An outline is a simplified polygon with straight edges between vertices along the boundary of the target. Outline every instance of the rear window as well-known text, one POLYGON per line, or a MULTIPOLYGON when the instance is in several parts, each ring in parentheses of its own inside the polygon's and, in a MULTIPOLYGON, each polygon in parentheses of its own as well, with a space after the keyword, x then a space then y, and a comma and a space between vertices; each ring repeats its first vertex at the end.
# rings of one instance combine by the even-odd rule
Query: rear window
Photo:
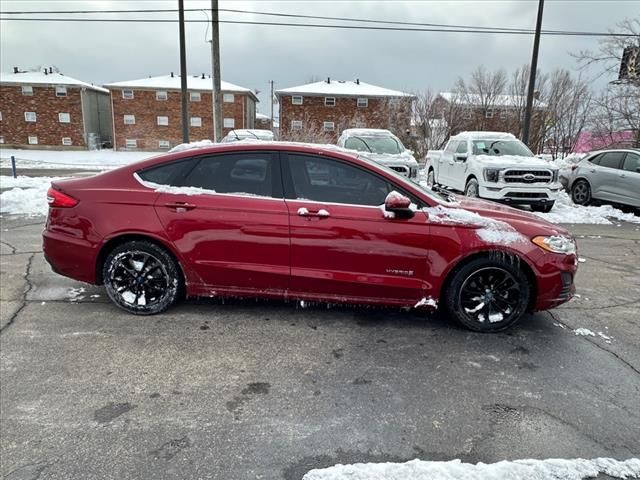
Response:
POLYGON ((151 168, 138 172, 138 175, 142 180, 162 185, 175 185, 182 173, 192 168, 195 161, 193 158, 185 161, 177 161, 151 168))
POLYGON ((627 171, 636 172, 640 173, 640 155, 632 153, 627 153, 624 162, 623 168, 627 171))

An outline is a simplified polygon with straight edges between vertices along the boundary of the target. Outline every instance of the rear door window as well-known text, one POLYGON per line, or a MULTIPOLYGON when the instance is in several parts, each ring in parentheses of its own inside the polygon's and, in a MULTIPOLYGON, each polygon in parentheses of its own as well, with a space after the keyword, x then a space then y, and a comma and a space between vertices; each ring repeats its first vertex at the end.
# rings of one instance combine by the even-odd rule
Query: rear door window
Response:
POLYGON ((164 185, 177 185, 183 173, 192 169, 197 160, 195 159, 186 159, 188 160, 177 161, 150 168, 137 172, 138 176, 143 180, 147 182, 151 182, 155 184, 164 185))
POLYGON ((602 154, 599 164, 602 168, 603 167, 618 169, 625 154, 624 152, 609 152, 602 154))
POLYGON ((624 160, 623 169, 627 171, 640 173, 640 155, 632 153, 627 153, 624 160))

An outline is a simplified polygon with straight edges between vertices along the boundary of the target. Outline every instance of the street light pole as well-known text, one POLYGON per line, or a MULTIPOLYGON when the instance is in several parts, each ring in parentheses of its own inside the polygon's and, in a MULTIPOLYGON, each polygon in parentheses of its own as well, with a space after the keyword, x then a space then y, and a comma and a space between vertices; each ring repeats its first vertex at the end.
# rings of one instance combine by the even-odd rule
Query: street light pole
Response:
POLYGON ((544 0, 539 0, 537 19, 536 27, 530 72, 528 89, 522 137, 523 143, 529 145, 529 136, 535 90, 535 84, 537 65, 539 46, 542 21, 544 2, 544 0))
POLYGON ((185 36, 184 2, 185 0, 178 0, 179 6, 179 30, 180 52, 181 97, 181 115, 182 137, 183 143, 189 143, 189 130, 188 115, 187 92, 187 76, 186 59, 185 36))
POLYGON ((213 138, 214 142, 220 142, 222 138, 222 133, 221 90, 220 65, 219 32, 219 23, 218 0, 211 0, 212 30, 211 46, 212 52, 212 80, 213 84, 212 97, 213 121, 214 134, 213 138))

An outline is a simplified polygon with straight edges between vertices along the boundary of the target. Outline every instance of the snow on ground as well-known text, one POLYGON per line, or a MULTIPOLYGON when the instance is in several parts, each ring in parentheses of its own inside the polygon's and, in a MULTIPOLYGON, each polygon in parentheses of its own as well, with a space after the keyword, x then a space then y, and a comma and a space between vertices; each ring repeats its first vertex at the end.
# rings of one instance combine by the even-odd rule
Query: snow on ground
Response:
POLYGON ((128 164, 158 155, 158 152, 119 152, 109 149, 90 151, 64 151, 42 150, 31 150, 0 148, 0 167, 11 168, 10 156, 15 156, 18 173, 25 169, 56 168, 82 170, 106 170, 128 164))
POLYGON ((16 214, 29 216, 46 215, 48 211, 48 205, 46 197, 47 191, 52 181, 63 179, 65 177, 37 177, 19 176, 15 179, 10 176, 0 176, 0 188, 5 189, 11 189, 5 191, 0 194, 0 214, 16 214))
POLYGON ((626 213, 621 210, 610 205, 592 206, 582 206, 574 204, 569 196, 566 192, 561 191, 550 213, 534 212, 533 213, 552 223, 585 224, 613 224, 612 220, 617 222, 624 221, 640 224, 640 217, 632 213, 626 213))
POLYGON ((598 458, 593 460, 581 459, 560 459, 503 461, 491 464, 478 463, 474 465, 456 460, 446 462, 414 460, 404 463, 377 463, 345 465, 338 465, 327 468, 310 470, 302 480, 509 480, 516 479, 539 480, 578 480, 595 477, 602 473, 618 478, 635 478, 640 476, 640 459, 634 458, 623 461, 607 458, 598 458))

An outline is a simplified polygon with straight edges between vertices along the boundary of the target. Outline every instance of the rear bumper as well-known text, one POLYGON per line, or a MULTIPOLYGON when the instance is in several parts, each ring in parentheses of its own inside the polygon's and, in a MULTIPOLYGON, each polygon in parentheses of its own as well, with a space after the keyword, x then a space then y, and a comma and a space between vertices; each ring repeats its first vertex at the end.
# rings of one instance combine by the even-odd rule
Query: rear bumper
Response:
POLYGON ((42 235, 43 237, 43 251, 45 260, 49 263, 53 271, 61 275, 77 280, 94 284, 96 283, 96 273, 95 269, 97 250, 92 244, 83 239, 75 238, 48 230, 44 230, 42 235))

